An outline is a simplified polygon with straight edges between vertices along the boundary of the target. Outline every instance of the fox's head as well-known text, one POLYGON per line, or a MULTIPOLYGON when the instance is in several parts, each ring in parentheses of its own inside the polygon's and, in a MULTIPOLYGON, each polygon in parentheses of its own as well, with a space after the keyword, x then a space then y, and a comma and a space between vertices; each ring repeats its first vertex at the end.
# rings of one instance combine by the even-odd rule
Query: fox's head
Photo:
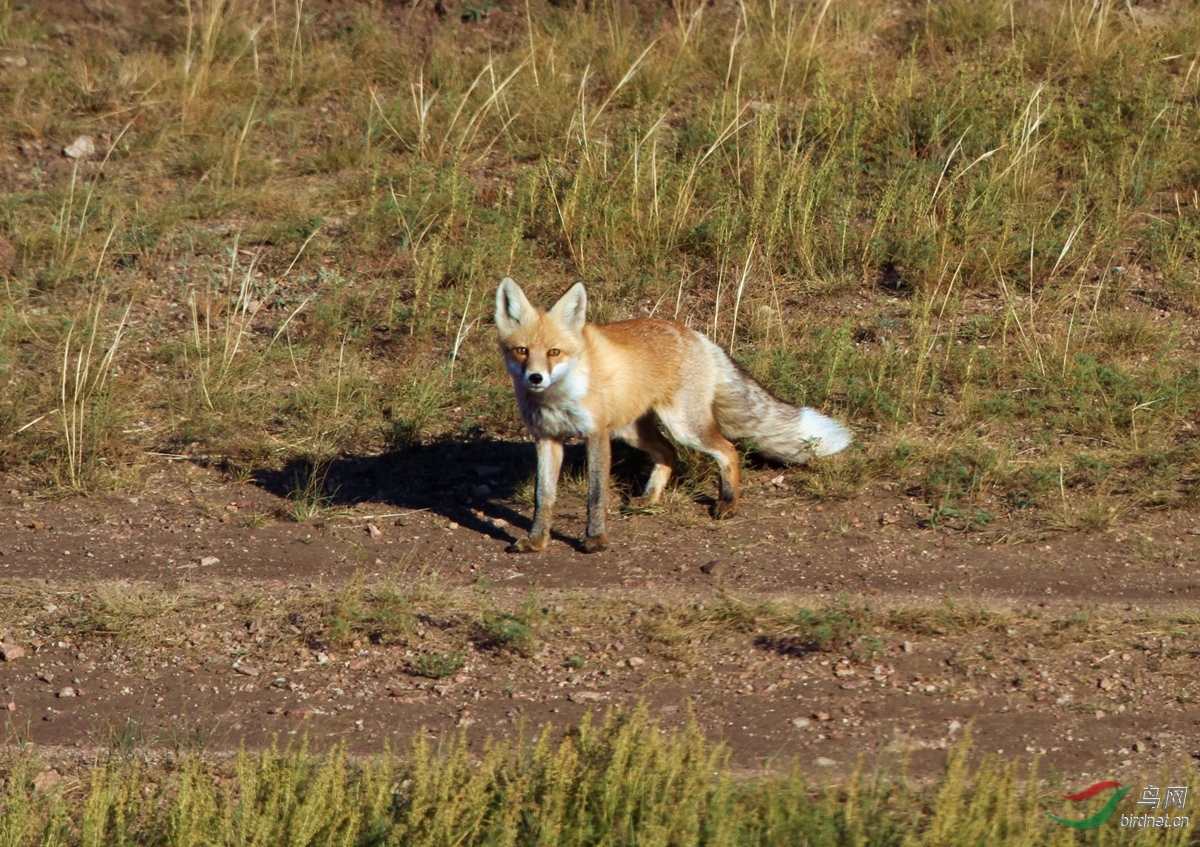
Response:
POLYGON ((532 393, 540 393, 566 377, 570 372, 583 346, 582 330, 586 322, 586 296, 583 284, 578 282, 547 312, 533 306, 513 279, 505 277, 497 289, 495 320, 507 368, 518 386, 532 393))

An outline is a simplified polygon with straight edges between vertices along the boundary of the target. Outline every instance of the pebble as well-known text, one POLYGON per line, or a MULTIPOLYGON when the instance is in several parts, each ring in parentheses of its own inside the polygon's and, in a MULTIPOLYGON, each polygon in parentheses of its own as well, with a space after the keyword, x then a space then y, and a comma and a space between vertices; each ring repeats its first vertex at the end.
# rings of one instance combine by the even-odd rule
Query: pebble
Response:
POLYGON ((63 155, 73 159, 86 159, 95 155, 96 149, 93 139, 89 136, 85 135, 81 135, 74 140, 70 145, 63 149, 63 155))
POLYGON ((215 556, 204 556, 196 560, 201 567, 208 567, 216 565, 220 563, 220 559, 215 556))
POLYGON ((248 664, 239 664, 241 663, 233 665, 233 668, 237 673, 248 676, 254 677, 260 675, 260 670, 255 666, 248 664))
POLYGON ((627 665, 631 668, 636 668, 641 666, 646 662, 643 658, 635 656, 630 656, 626 661, 627 665))
POLYGON ((814 763, 819 767, 833 767, 839 763, 835 760, 823 756, 817 758, 814 763))
POLYGON ((10 643, 4 643, 0 645, 0 660, 7 661, 12 661, 24 657, 26 653, 25 649, 21 645, 10 643))
POLYGON ((722 561, 714 560, 705 564, 700 567, 701 572, 709 575, 718 576, 724 573, 727 567, 722 561))
POLYGON ((62 779, 62 775, 56 770, 51 768, 41 772, 33 780, 33 785, 36 791, 47 791, 60 783, 62 779))
POLYGON ((67 686, 58 691, 56 696, 63 699, 76 697, 76 692, 74 688, 67 686))
POLYGON ((379 538, 382 534, 381 529, 374 523, 368 523, 366 526, 366 531, 371 538, 379 538))

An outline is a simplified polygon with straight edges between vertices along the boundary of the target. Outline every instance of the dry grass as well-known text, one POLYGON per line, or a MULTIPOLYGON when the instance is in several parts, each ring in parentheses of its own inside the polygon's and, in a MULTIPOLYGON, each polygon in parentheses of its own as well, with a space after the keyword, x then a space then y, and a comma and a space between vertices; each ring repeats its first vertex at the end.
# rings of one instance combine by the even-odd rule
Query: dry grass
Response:
MULTIPOLYGON (((1194 45, 1200 14, 1186 3, 1148 10, 1111 4, 943 3, 919 10, 876 0, 785 7, 769 2, 665 9, 606 2, 591 9, 471 7, 442 20, 419 4, 396 19, 365 5, 329 17, 306 5, 194 1, 147 25, 153 38, 116 51, 81 33, 69 44, 26 8, 3 7, 0 48, 12 60, 0 85, 0 125, 21 154, 3 174, 0 233, 16 250, 0 299, 0 457, 6 466, 39 477, 49 489, 123 485, 150 452, 256 467, 386 449, 440 437, 517 436, 516 416, 486 327, 494 281, 511 272, 544 299, 577 278, 588 283, 597 319, 653 313, 678 318, 712 335, 781 396, 847 417, 861 437, 848 457, 801 480, 802 491, 818 499, 854 498, 868 479, 890 480, 923 491, 935 521, 970 531, 1029 509, 1049 527, 1099 526, 1134 508, 1186 506, 1195 501, 1200 374, 1195 364, 1198 224, 1194 45), (96 137, 96 157, 71 163, 57 152, 78 133, 96 137)), ((297 480, 297 509, 320 508, 308 480, 297 480)), ((685 466, 679 480, 686 501, 696 483, 685 466)))
MULTIPOLYGON (((678 845, 847 844, 1032 845, 1073 843, 1068 830, 1048 819, 1046 811, 1075 817, 1057 796, 1058 784, 1042 785, 1035 765, 1027 770, 988 757, 973 771, 967 767, 968 740, 952 749, 944 776, 923 790, 910 786, 900 767, 867 776, 857 770, 836 786, 809 785, 798 771, 739 781, 728 775, 726 750, 705 740, 696 728, 664 733, 639 710, 612 713, 597 725, 587 721, 561 735, 549 729, 529 748, 492 745, 476 758, 461 740, 436 751, 421 737, 402 761, 390 755, 355 762, 339 751, 316 757, 303 746, 239 756, 228 764, 190 756, 168 766, 146 766, 132 756, 114 756, 43 792, 33 788, 39 765, 31 751, 7 753, 3 791, 5 843, 14 847, 37 844, 298 844, 515 845, 674 844, 678 845)), ((1186 844, 1187 829, 1129 833, 1110 825, 1095 832, 1100 844, 1186 844)), ((1186 784, 1194 791, 1195 770, 1188 770, 1186 784)))

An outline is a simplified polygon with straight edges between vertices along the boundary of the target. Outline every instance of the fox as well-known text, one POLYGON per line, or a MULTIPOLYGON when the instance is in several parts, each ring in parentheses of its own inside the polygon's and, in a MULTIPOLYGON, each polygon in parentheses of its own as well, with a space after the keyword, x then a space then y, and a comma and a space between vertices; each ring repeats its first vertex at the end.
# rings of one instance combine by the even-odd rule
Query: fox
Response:
POLYGON ((800 464, 844 450, 853 440, 848 427, 811 408, 793 406, 775 397, 736 363, 721 347, 695 330, 665 319, 641 318, 605 324, 588 323, 585 285, 576 282, 548 311, 534 307, 513 278, 505 276, 497 288, 495 318, 499 342, 525 428, 536 443, 537 467, 534 516, 530 533, 509 548, 511 552, 542 552, 548 545, 565 442, 577 438, 586 442, 588 487, 586 536, 581 547, 587 554, 606 550, 612 438, 617 438, 649 454, 653 465, 643 493, 630 501, 632 507, 648 507, 659 501, 676 465, 677 451, 663 430, 677 443, 712 456, 719 469, 719 495, 710 512, 715 519, 731 518, 739 508, 740 466, 735 441, 752 438, 761 454, 784 463, 800 464))

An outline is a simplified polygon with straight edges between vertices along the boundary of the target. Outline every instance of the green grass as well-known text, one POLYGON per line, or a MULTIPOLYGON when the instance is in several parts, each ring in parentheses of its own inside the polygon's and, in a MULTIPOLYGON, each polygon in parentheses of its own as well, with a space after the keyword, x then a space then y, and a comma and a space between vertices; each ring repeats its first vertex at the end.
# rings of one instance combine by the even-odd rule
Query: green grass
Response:
MULTIPOLYGON (((330 17, 304 5, 198 1, 154 22, 121 53, 82 32, 69 45, 28 7, 0 6, 0 46, 27 61, 0 80, 0 133, 21 155, 0 179, 0 235, 15 248, 15 265, 0 287, 0 461, 57 488, 120 487, 153 451, 259 466, 384 450, 437 438, 519 434, 487 321, 496 280, 512 273, 543 303, 576 279, 586 282, 595 319, 652 313, 680 319, 711 335, 780 395, 847 418, 860 436, 845 464, 804 486, 814 498, 853 498, 870 479, 898 481, 928 502, 931 524, 972 531, 1017 514, 1057 527, 1104 525, 1106 514, 1195 504, 1200 461, 1193 423, 1200 415, 1195 309, 1200 307, 1200 165, 1194 57, 1200 12, 1189 3, 1144 10, 1112 3, 948 2, 911 7, 870 0, 783 7, 776 3, 643 7, 607 0, 584 9, 536 2, 525 8, 464 6, 442 20, 419 3, 392 19, 366 3, 330 17), (58 151, 81 132, 97 138, 96 158, 71 164, 58 151), (1103 480, 1074 466, 1082 454, 1112 469, 1103 480), (1097 501, 1063 512, 1063 499, 1097 501)), ((297 482, 296 517, 322 507, 315 474, 297 482)))
MULTIPOLYGON (((611 713, 597 724, 587 720, 563 734, 548 729, 534 745, 491 744, 473 753, 461 738, 434 747, 422 737, 402 759, 386 753, 362 760, 339 751, 316 756, 303 745, 216 761, 191 754, 165 765, 149 765, 134 752, 118 750, 45 791, 33 788, 40 765, 33 750, 5 752, 0 837, 7 847, 42 845, 389 845, 680 845, 942 845, 1187 844, 1190 830, 1127 832, 1111 822, 1083 838, 1048 818, 1046 812, 1077 818, 1056 795, 1062 787, 1041 782, 1035 765, 1026 769, 987 757, 976 768, 968 768, 969 740, 952 748, 944 774, 932 786, 912 786, 895 764, 870 775, 857 768, 838 782, 812 784, 795 768, 748 779, 731 775, 726 749, 705 739, 694 727, 664 732, 640 711, 611 713)), ((1194 790, 1195 773, 1190 771, 1186 783, 1194 790)))

